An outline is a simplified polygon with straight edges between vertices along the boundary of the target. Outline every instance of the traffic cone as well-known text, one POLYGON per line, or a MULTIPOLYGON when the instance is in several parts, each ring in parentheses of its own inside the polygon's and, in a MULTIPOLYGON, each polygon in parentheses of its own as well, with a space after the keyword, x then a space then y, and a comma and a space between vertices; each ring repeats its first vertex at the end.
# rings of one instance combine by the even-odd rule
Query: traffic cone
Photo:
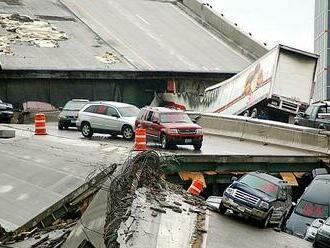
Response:
POLYGON ((201 182, 197 180, 193 180, 193 181, 191 185, 188 189, 187 192, 188 192, 194 195, 199 196, 203 189, 203 184, 201 182))
POLYGON ((46 126, 46 122, 45 115, 42 113, 39 113, 35 114, 35 135, 47 135, 46 126))
POLYGON ((134 150, 137 151, 145 151, 146 149, 146 129, 138 128, 136 128, 135 131, 135 137, 134 150))

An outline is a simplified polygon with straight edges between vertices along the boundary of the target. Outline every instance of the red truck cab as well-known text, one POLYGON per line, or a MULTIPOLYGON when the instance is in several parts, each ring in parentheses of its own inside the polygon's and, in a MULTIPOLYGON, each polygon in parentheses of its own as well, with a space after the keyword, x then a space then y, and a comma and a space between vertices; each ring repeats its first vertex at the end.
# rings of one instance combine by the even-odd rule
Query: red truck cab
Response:
POLYGON ((162 107, 146 107, 142 108, 136 120, 135 126, 140 127, 146 129, 147 136, 147 140, 150 141, 159 142, 164 150, 172 145, 193 145, 195 150, 200 150, 202 146, 203 137, 203 133, 202 128, 198 125, 192 122, 188 115, 184 112, 180 110, 176 110, 162 107))

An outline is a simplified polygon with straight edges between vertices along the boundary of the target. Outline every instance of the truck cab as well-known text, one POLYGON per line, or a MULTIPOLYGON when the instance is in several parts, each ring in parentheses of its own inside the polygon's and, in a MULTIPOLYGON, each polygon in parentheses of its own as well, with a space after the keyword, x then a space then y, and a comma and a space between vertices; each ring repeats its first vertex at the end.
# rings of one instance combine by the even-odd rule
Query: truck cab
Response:
POLYGON ((292 204, 291 187, 284 181, 280 179, 262 172, 252 172, 247 174, 238 180, 234 180, 233 182, 225 191, 221 202, 219 208, 220 213, 224 214, 228 208, 235 212, 256 220, 259 221, 261 227, 266 228, 270 223, 275 224, 279 224, 280 227, 283 227, 287 214, 288 214, 292 204))
POLYGON ((324 101, 326 102, 321 102, 315 103, 310 105, 305 112, 299 112, 295 118, 294 124, 296 125, 309 127, 314 128, 329 130, 330 130, 330 102, 324 101))

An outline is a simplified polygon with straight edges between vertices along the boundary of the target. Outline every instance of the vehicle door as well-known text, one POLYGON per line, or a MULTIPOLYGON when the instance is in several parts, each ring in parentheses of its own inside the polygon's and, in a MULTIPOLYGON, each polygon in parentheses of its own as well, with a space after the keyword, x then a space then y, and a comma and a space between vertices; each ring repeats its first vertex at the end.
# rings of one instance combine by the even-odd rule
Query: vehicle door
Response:
POLYGON ((101 130, 105 129, 104 126, 104 118, 106 114, 107 110, 107 107, 103 105, 96 105, 93 113, 91 114, 90 115, 90 120, 91 126, 95 129, 101 130))
POLYGON ((139 127, 143 128, 144 127, 144 123, 145 117, 147 111, 146 109, 142 109, 138 115, 136 119, 135 126, 136 124, 136 128, 139 127))
POLYGON ((103 120, 103 124, 105 129, 109 131, 121 131, 121 123, 120 116, 118 112, 114 107, 108 106, 107 105, 106 113, 103 120))
POLYGON ((314 128, 316 125, 316 120, 319 108, 319 106, 313 106, 311 113, 308 118, 307 123, 307 125, 305 126, 312 127, 314 128))
POLYGON ((151 119, 152 123, 150 125, 150 132, 149 130, 151 136, 153 136, 155 140, 159 141, 160 137, 161 126, 160 121, 160 114, 158 112, 154 112, 153 116, 152 117, 152 121, 151 119))
POLYGON ((324 105, 320 106, 317 106, 317 108, 315 108, 315 113, 313 110, 312 116, 314 119, 313 127, 316 128, 318 128, 323 121, 322 116, 322 114, 326 114, 327 110, 326 106, 324 105))
POLYGON ((318 110, 317 114, 315 118, 314 126, 315 128, 319 128, 322 123, 324 123, 325 119, 324 118, 326 113, 327 115, 327 106, 325 105, 323 105, 319 107, 318 110))
POLYGON ((84 109, 78 118, 80 122, 84 121, 88 121, 94 129, 94 126, 92 122, 92 120, 95 114, 95 110, 97 107, 97 105, 91 105, 89 106, 85 109, 84 109))
POLYGON ((148 111, 148 112, 145 117, 144 125, 143 129, 144 128, 146 129, 147 139, 150 140, 154 140, 158 137, 155 137, 154 133, 152 131, 152 120, 154 113, 154 111, 150 111, 152 110, 148 111))

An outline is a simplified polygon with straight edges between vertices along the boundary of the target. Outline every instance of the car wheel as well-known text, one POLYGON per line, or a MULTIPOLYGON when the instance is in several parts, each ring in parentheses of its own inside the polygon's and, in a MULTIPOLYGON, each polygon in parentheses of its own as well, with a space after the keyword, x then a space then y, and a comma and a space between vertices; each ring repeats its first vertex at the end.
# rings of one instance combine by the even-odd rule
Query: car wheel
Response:
POLYGON ((324 125, 319 125, 318 129, 325 130, 326 129, 324 125))
POLYGON ((163 149, 167 149, 169 146, 166 135, 165 134, 161 134, 160 141, 162 150, 163 149))
POLYGON ((284 230, 285 224, 287 213, 286 212, 284 213, 283 214, 280 221, 278 225, 278 227, 282 232, 284 230))
POLYGON ((260 222, 260 228, 267 228, 269 224, 272 214, 272 212, 269 212, 265 219, 260 222))
POLYGON ((132 140, 134 137, 134 132, 132 127, 127 125, 125 125, 122 129, 122 135, 125 140, 132 140))
POLYGON ((201 150, 202 144, 202 143, 198 144, 194 144, 193 146, 195 148, 193 149, 198 151, 201 150))
POLYGON ((58 124, 58 128, 59 130, 63 130, 64 127, 63 127, 62 123, 59 122, 58 124))
POLYGON ((222 201, 219 206, 219 211, 221 214, 225 214, 227 210, 227 209, 222 203, 222 201))
POLYGON ((93 134, 92 128, 91 127, 89 123, 85 122, 83 124, 82 122, 81 128, 81 132, 84 137, 91 138, 93 134))

